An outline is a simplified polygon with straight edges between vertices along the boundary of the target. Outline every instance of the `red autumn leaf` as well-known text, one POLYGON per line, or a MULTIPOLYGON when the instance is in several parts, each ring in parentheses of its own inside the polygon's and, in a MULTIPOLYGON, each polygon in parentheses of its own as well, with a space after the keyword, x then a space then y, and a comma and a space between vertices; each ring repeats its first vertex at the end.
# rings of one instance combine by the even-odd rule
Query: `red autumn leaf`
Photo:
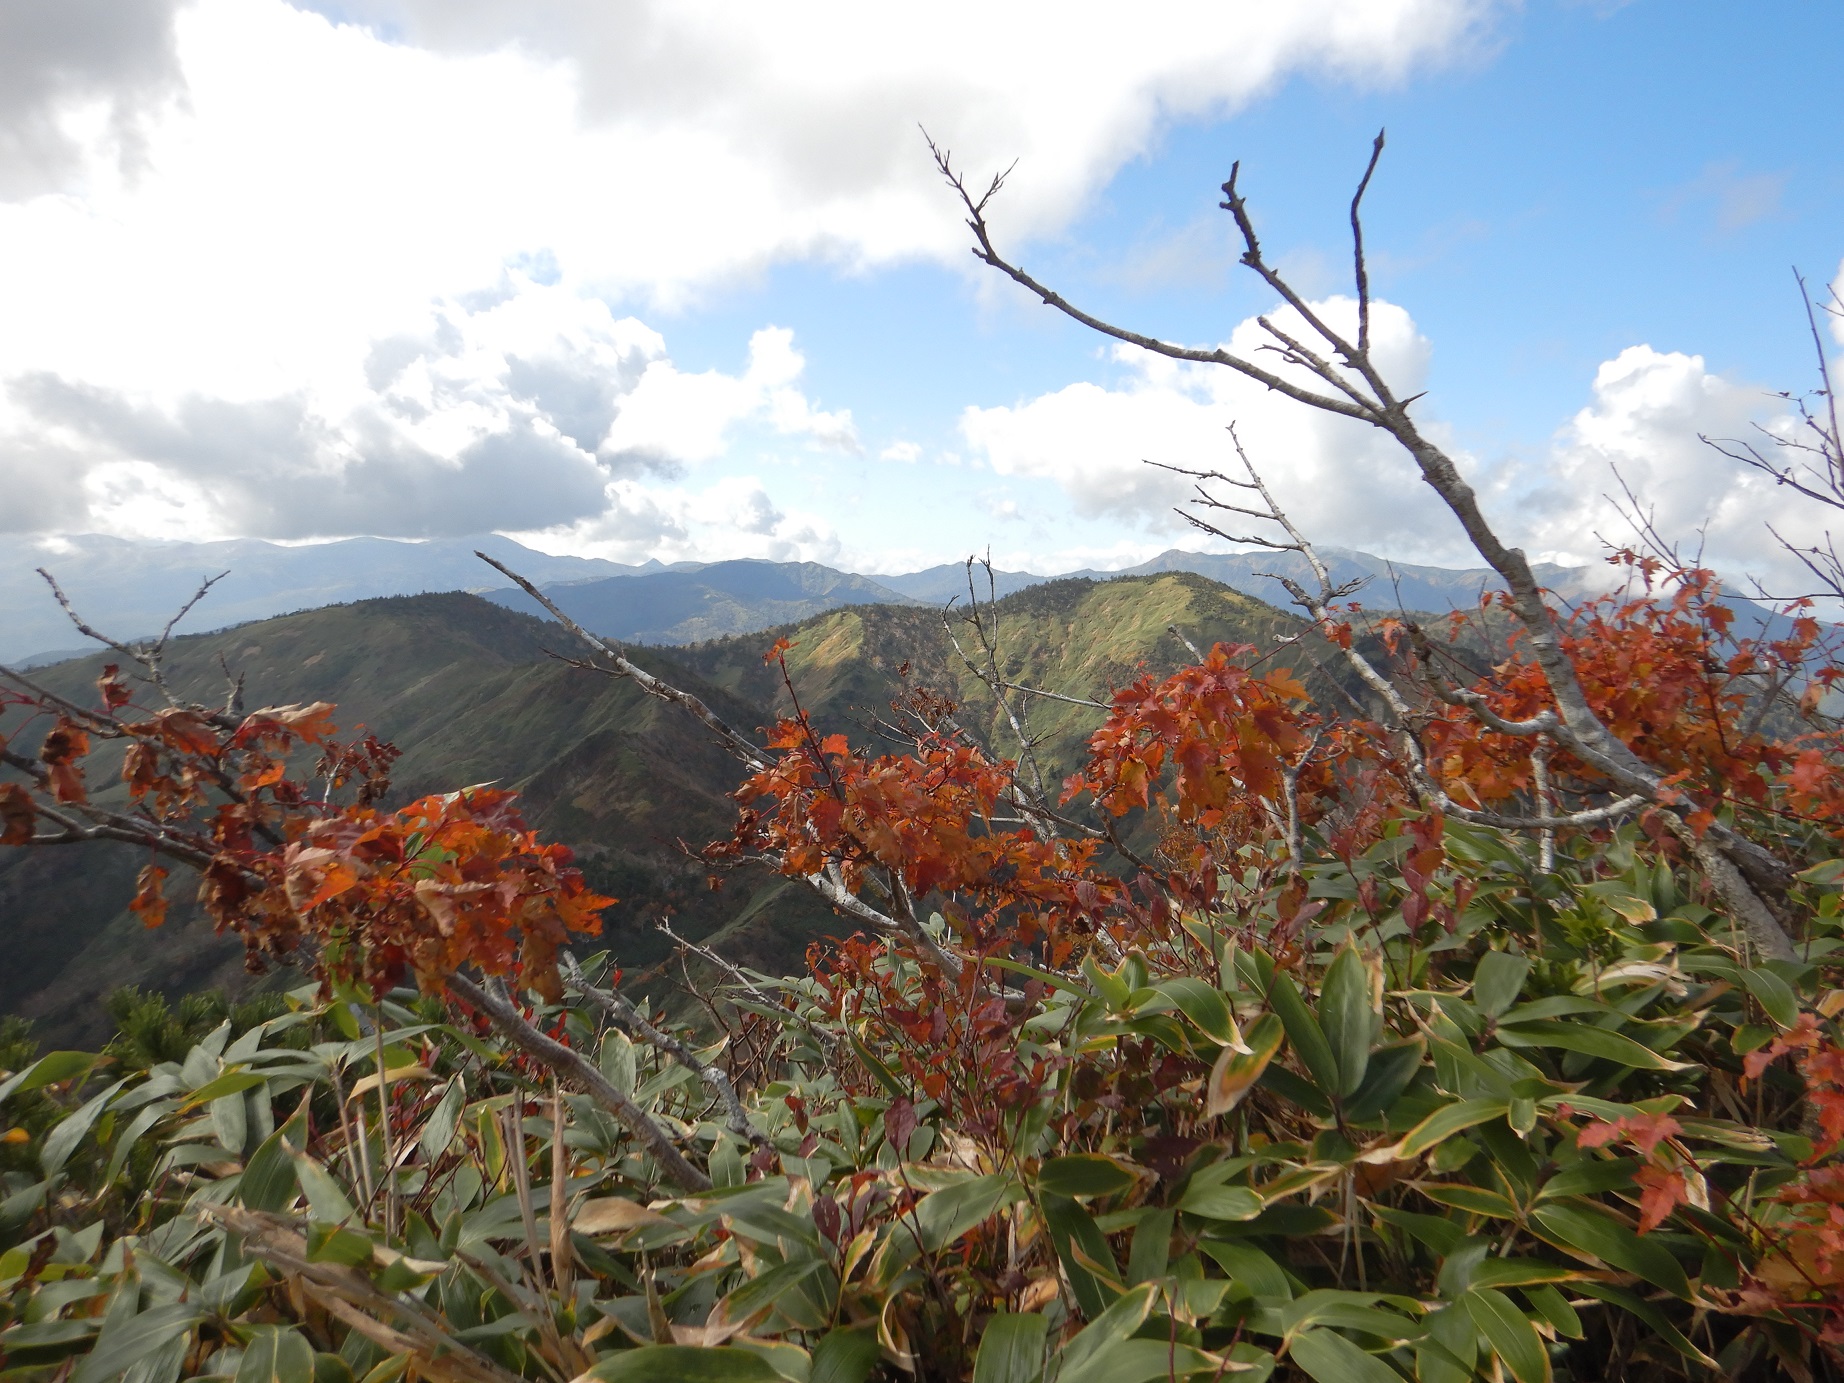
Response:
POLYGON ((120 679, 118 665, 106 664, 97 685, 106 709, 111 712, 129 704, 132 695, 120 679))
POLYGON ((1577 1135, 1577 1146, 1581 1148, 1595 1148, 1605 1146, 1620 1136, 1621 1130, 1617 1123, 1598 1121, 1584 1127, 1577 1135))
POLYGON ((1639 1233, 1647 1233, 1662 1223, 1678 1205, 1687 1202, 1686 1178, 1681 1171, 1652 1165, 1639 1167, 1633 1177, 1641 1189, 1639 1233))
POLYGON ((790 639, 783 637, 777 639, 762 656, 762 660, 765 665, 780 660, 787 651, 795 646, 790 639))
POLYGON ((885 1111, 884 1120, 887 1142, 899 1158, 905 1156, 910 1139, 919 1125, 913 1102, 908 1097, 897 1097, 885 1111))

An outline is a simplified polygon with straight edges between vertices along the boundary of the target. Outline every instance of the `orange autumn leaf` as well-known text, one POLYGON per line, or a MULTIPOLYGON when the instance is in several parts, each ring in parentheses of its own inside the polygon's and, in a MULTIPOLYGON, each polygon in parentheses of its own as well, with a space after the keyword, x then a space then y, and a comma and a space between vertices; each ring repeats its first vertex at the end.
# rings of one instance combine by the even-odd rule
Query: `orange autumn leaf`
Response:
POLYGON ((36 810, 26 789, 15 783, 0 783, 0 845, 24 845, 32 840, 35 829, 36 810))
POLYGON ((159 928, 166 919, 168 904, 164 891, 164 882, 169 873, 164 867, 154 864, 147 864, 139 871, 135 893, 128 906, 147 929, 159 928))

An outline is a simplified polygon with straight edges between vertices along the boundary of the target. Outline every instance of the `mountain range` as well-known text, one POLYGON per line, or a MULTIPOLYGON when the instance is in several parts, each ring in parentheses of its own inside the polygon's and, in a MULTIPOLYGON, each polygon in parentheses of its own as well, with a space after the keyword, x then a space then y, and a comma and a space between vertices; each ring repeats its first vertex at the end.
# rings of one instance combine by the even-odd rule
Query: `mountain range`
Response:
MULTIPOLYGON (((742 771, 690 717, 616 681, 546 656, 570 646, 564 631, 484 598, 458 593, 366 600, 249 623, 227 632, 175 638, 167 674, 182 695, 221 700, 225 665, 244 676, 247 705, 333 700, 346 733, 359 724, 400 746, 394 800, 491 781, 520 790, 532 824, 575 850, 593 887, 621 900, 607 915, 606 940, 629 973, 642 978, 670 954, 654 924, 665 914, 689 937, 714 939, 730 957, 777 973, 797 966, 810 938, 849 930, 803 886, 750 866, 726 873, 715 891, 696 849, 731 830, 742 771)), ((80 1045, 106 1035, 101 998, 124 983, 170 991, 244 983, 241 946, 214 933, 179 896, 164 928, 148 932, 124 909, 144 854, 124 845, 68 850, 0 850, 0 1011, 28 1015, 51 1045, 80 1045)), ((763 644, 785 634, 790 678, 818 724, 873 743, 905 690, 922 684, 956 704, 959 723, 1003 753, 1017 748, 986 690, 955 654, 937 607, 916 603, 853 604, 756 634, 644 651, 642 664, 703 697, 733 724, 753 731, 790 709, 778 668, 763 666, 763 644)), ((1167 671, 1189 660, 1180 638, 1274 646, 1301 631, 1295 618, 1193 573, 1174 572, 1116 579, 1040 581, 993 606, 1004 677, 1076 697, 1101 698, 1142 670, 1167 671)), ((1047 700, 1036 705, 1030 733, 1044 735, 1042 770, 1049 781, 1071 770, 1100 713, 1090 706, 1047 700)), ((34 672, 42 686, 88 703, 103 657, 86 656, 34 672)), ((99 801, 122 791, 101 759, 89 777, 99 801)))
MULTIPOLYGON (((87 621, 115 637, 134 640, 156 633, 208 576, 224 576, 180 627, 187 631, 221 629, 290 612, 385 596, 454 591, 482 593, 512 609, 537 610, 529 598, 473 554, 480 548, 539 585, 570 614, 606 636, 629 642, 682 644, 752 632, 841 607, 874 604, 939 606, 968 594, 968 569, 957 563, 893 575, 854 575, 817 564, 743 560, 630 566, 600 559, 548 555, 497 535, 412 542, 364 537, 319 544, 282 545, 251 539, 202 543, 134 541, 93 535, 54 540, 20 540, 0 558, 0 662, 41 664, 84 652, 84 641, 58 607, 37 568, 50 570, 87 621)), ((1498 581, 1489 571, 1394 564, 1365 552, 1325 549, 1335 582, 1361 584, 1351 598, 1372 606, 1437 612, 1471 605, 1498 581)), ((1304 559, 1289 552, 1211 554, 1172 550, 1123 571, 1083 570, 1060 575, 1096 579, 1174 571, 1195 572, 1266 601, 1286 604, 1285 592, 1266 572, 1306 579, 1304 559)), ((977 594, 1003 596, 1058 577, 1027 572, 975 570, 977 594)), ((1542 566, 1539 577, 1566 598, 1584 593, 1599 570, 1542 566)))

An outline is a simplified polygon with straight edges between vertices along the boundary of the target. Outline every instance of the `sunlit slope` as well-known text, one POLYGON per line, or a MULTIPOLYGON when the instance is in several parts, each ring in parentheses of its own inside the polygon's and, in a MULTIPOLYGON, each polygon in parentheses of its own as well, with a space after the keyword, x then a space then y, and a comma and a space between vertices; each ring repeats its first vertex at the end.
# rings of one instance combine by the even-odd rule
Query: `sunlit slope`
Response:
MULTIPOLYGON (((1300 630, 1299 620, 1205 578, 1183 572, 1098 582, 1071 579, 1029 587, 988 607, 997 674, 1005 682, 1101 703, 1146 671, 1165 674, 1191 660, 1178 634, 1205 651, 1216 641, 1271 649, 1300 630)), ((842 610, 760 634, 672 650, 708 681, 755 703, 787 708, 790 702, 778 668, 763 665, 760 653, 781 636, 793 640, 786 661, 796 694, 820 724, 867 733, 877 718, 891 719, 891 701, 908 681, 946 696, 960 705, 959 719, 1001 754, 1016 755, 1017 739, 968 659, 986 668, 986 655, 964 615, 965 601, 952 610, 868 606, 842 610)), ((1043 737, 1044 768, 1062 773, 1072 770, 1087 736, 1100 721, 1100 711, 1067 701, 1024 695, 1030 735, 1043 737)), ((1295 671, 1310 670, 1295 658, 1295 671)))

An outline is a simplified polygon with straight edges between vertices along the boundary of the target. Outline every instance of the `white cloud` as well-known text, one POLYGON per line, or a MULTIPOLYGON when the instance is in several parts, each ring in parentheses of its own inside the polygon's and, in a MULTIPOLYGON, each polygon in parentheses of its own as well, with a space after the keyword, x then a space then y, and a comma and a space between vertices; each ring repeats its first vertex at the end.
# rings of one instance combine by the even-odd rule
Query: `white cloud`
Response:
POLYGON ((663 561, 750 558, 779 561, 813 561, 837 566, 846 550, 830 520, 810 512, 777 506, 757 476, 723 477, 706 487, 643 485, 630 480, 616 480, 607 486, 605 507, 599 513, 573 523, 510 535, 536 549, 636 563, 652 557, 663 561))
POLYGON ((883 448, 879 454, 880 459, 905 464, 912 464, 920 460, 923 448, 915 442, 898 440, 883 448))
MULTIPOLYGON (((1462 552, 1459 530, 1393 443, 1368 426, 1304 407, 1223 367, 1180 363, 1124 345, 1115 352, 1128 377, 1115 387, 1080 382, 1010 407, 966 409, 961 432, 999 474, 1047 478, 1062 487, 1080 515, 1133 525, 1150 534, 1200 536, 1171 510, 1194 492, 1192 481, 1146 463, 1239 473, 1226 428, 1232 424, 1284 508, 1319 542, 1380 550, 1406 560, 1448 560, 1462 552)), ((1387 302, 1373 302, 1373 350, 1381 369, 1403 396, 1417 392, 1426 373, 1429 346, 1405 311, 1387 302)), ((1227 345, 1246 358, 1267 338, 1252 317, 1237 327, 1227 345)), ((1355 302, 1335 296, 1312 306, 1334 326, 1355 322, 1355 302)), ((1270 314, 1279 327, 1300 334, 1290 309, 1270 314)), ((1253 526, 1234 515, 1220 515, 1224 528, 1237 533, 1253 526)))
POLYGON ((748 367, 739 375, 679 372, 656 331, 563 287, 508 274, 496 292, 437 303, 417 327, 371 343, 356 368, 321 385, 250 400, 110 388, 43 371, 14 377, 0 421, 0 486, 26 497, 0 517, 0 528, 26 532, 49 527, 145 537, 256 536, 289 539, 369 531, 408 536, 550 529, 600 518, 624 542, 672 543, 683 528, 682 515, 645 499, 635 483, 707 464, 749 427, 834 450, 857 445, 849 414, 817 409, 796 386, 804 363, 787 330, 767 327, 753 336, 748 367))
MULTIPOLYGON (((1481 561, 1402 450, 1377 430, 1296 404, 1221 367, 1181 364, 1123 346, 1115 352, 1126 377, 1109 387, 1082 381, 1008 407, 966 409, 961 432, 998 474, 1053 482, 1080 516, 1138 529, 1144 540, 1124 539, 1119 550, 1127 562, 1144 558, 1146 542, 1197 547, 1208 541, 1172 511, 1194 493, 1191 482, 1142 461, 1239 474, 1225 428, 1231 422, 1285 510, 1317 543, 1363 549, 1405 561, 1476 567, 1481 561)), ((1640 345, 1601 364, 1591 385, 1592 400, 1537 454, 1486 465, 1461 451, 1455 457, 1480 491, 1489 522, 1535 559, 1590 567, 1583 577, 1596 581, 1610 549, 1637 540, 1617 501, 1623 476, 1666 537, 1738 583, 1757 575, 1774 591, 1803 588, 1797 564, 1776 544, 1768 525, 1799 545, 1822 541, 1829 526, 1844 540, 1844 516, 1807 501, 1700 439, 1752 441, 1773 457, 1772 437, 1790 435, 1795 421, 1769 391, 1711 373, 1702 358, 1640 345)), ((1379 301, 1373 308, 1374 349, 1383 374, 1401 396, 1416 393, 1426 377, 1430 347, 1402 309, 1379 301)), ((1252 318, 1238 326, 1228 345, 1245 359, 1263 338, 1252 318)), ((1208 516, 1230 533, 1276 536, 1252 520, 1220 513, 1208 516)), ((1313 305, 1335 325, 1348 327, 1355 304, 1336 297, 1313 305)), ((1423 431, 1455 453, 1448 429, 1420 406, 1423 431)), ((1272 318, 1293 335, 1286 312, 1272 318)))
POLYGON ((1736 581, 1758 575, 1770 589, 1783 592, 1803 585, 1797 564, 1774 543, 1768 524, 1795 543, 1812 544, 1838 517, 1700 440, 1752 442, 1773 459, 1772 435, 1789 436, 1793 421, 1769 392, 1710 373, 1702 357, 1637 345, 1600 365, 1592 385, 1592 400, 1559 433, 1546 455, 1506 470, 1499 479, 1496 507, 1517 514, 1514 531, 1536 554, 1563 561, 1596 562, 1608 553, 1602 539, 1617 546, 1635 541, 1634 529, 1621 515, 1621 478, 1640 500, 1659 533, 1736 581))
POLYGON ((81 173, 86 156, 114 161, 118 172, 132 175, 141 171, 148 121, 177 97, 183 85, 174 42, 175 0, 61 0, 57 5, 11 4, 0 7, 0 197, 17 198, 57 190, 81 173))

